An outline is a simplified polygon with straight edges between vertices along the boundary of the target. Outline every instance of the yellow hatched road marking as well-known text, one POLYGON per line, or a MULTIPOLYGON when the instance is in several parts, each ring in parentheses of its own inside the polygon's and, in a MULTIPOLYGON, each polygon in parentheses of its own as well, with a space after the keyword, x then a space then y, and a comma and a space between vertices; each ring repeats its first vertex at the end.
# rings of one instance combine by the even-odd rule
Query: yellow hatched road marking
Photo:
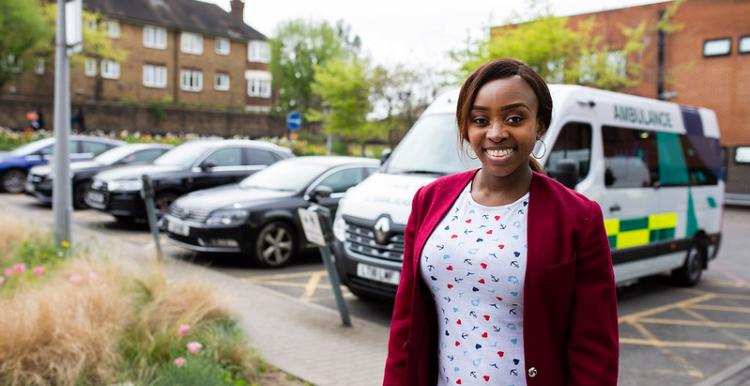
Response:
POLYGON ((293 273, 288 273, 269 275, 247 278, 251 281, 256 281, 261 282, 265 281, 281 279, 294 278, 304 277, 326 272, 324 269, 319 271, 312 271, 293 273))
MULTIPOLYGON (((750 347, 750 342, 734 333, 731 331, 717 328, 713 328, 721 334, 737 342, 746 347, 750 347)), ((704 316, 693 310, 688 308, 682 310, 695 318, 699 321, 706 323, 707 325, 713 323, 713 322, 704 316)))
MULTIPOLYGON (((690 376, 698 378, 703 378, 704 374, 698 369, 691 365, 686 359, 674 352, 668 349, 668 346, 660 345, 655 345, 656 348, 664 355, 670 358, 684 369, 685 369, 690 376)), ((628 323, 637 330, 644 336, 647 338, 643 341, 664 342, 657 339, 649 330, 639 323, 633 322, 628 323)))
POLYGON ((750 329, 750 323, 734 323, 692 320, 670 319, 658 318, 643 318, 638 320, 639 323, 648 324, 673 325, 696 327, 727 328, 736 329, 750 329))
POLYGON ((750 352, 750 347, 747 346, 731 345, 721 343, 705 342, 677 341, 670 341, 654 339, 622 338, 620 338, 620 344, 626 344, 650 346, 661 348, 686 348, 703 349, 726 350, 743 351, 750 352))
POLYGON ((731 306, 711 305, 699 304, 695 304, 690 306, 690 308, 703 310, 718 311, 740 313, 750 313, 750 307, 739 307, 731 306))
POLYGON ((649 309, 620 317, 618 322, 637 322, 638 319, 657 314, 677 308, 681 308, 685 307, 708 300, 716 298, 718 295, 711 293, 706 293, 704 295, 689 299, 649 309))
POLYGON ((325 272, 318 272, 320 273, 313 274, 308 281, 305 286, 305 290, 303 294, 300 299, 304 302, 309 302, 319 285, 322 278, 325 274, 325 272))

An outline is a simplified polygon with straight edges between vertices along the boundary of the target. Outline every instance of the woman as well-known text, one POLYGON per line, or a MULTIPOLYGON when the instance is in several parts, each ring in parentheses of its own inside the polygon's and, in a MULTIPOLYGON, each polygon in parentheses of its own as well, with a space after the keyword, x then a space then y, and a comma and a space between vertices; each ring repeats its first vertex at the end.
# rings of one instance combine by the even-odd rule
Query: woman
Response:
POLYGON ((616 385, 618 362, 618 336, 616 294, 610 253, 599 205, 540 173, 541 168, 535 159, 545 150, 541 138, 551 123, 552 99, 544 80, 524 63, 507 58, 484 64, 466 79, 460 91, 456 115, 462 144, 467 142, 482 164, 480 169, 444 177, 420 189, 414 197, 406 230, 403 267, 392 319, 384 385, 606 385, 616 385))

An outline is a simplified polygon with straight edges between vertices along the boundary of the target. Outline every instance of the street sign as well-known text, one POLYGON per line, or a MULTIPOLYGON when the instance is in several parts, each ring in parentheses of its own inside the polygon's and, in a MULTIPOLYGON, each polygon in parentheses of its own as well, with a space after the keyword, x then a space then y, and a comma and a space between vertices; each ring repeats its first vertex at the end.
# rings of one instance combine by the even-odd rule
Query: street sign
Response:
POLYGON ((296 112, 292 112, 288 113, 286 118, 287 128, 288 130, 293 131, 299 130, 301 128, 303 121, 302 116, 300 113, 296 112))
POLYGON ((68 55, 71 56, 82 51, 83 45, 82 20, 82 0, 73 0, 65 3, 66 33, 66 42, 68 55))
POLYGON ((299 208, 298 212, 303 228, 305 236, 308 241, 319 246, 324 247, 326 246, 326 241, 321 226, 318 213, 307 209, 299 208))

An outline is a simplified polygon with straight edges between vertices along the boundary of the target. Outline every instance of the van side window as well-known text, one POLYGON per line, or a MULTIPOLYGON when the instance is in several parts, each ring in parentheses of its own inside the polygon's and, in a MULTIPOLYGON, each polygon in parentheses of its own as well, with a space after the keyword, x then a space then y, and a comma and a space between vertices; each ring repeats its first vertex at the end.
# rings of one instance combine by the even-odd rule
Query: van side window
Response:
POLYGON ((718 139, 706 137, 689 135, 681 135, 681 141, 688 171, 689 181, 690 185, 713 185, 717 184, 717 180, 721 179, 723 174, 722 170, 723 166, 721 155, 721 148, 718 139))
POLYGON ((568 122, 559 132, 549 156, 545 169, 555 171, 559 162, 564 159, 575 161, 578 167, 577 183, 581 181, 589 174, 591 155, 592 129, 590 124, 579 122, 568 122))
POLYGON ((615 188, 632 188, 656 186, 659 181, 659 163, 657 141, 654 133, 648 131, 622 128, 611 126, 602 126, 602 133, 605 162, 605 186, 615 188))

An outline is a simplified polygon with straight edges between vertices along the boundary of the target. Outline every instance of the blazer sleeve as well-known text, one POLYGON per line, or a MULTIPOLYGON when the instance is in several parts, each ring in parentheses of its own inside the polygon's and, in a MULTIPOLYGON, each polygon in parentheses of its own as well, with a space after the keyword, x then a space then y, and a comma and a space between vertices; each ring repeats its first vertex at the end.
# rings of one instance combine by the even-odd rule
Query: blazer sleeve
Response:
POLYGON ((420 188, 413 198, 411 212, 404 232, 404 254, 399 286, 397 290, 390 328, 390 333, 388 345, 388 355, 386 361, 383 386, 397 386, 406 385, 406 369, 408 354, 408 340, 411 324, 411 310, 413 294, 415 285, 414 278, 414 266, 413 251, 415 234, 419 221, 420 195, 422 188, 420 188))
POLYGON ((582 236, 576 246, 576 267, 574 297, 570 323, 570 331, 566 346, 568 375, 567 385, 572 386, 594 385, 599 386, 617 385, 619 350, 616 289, 609 244, 606 234, 601 209, 597 203, 591 201, 586 214, 585 228, 581 232, 582 236))

